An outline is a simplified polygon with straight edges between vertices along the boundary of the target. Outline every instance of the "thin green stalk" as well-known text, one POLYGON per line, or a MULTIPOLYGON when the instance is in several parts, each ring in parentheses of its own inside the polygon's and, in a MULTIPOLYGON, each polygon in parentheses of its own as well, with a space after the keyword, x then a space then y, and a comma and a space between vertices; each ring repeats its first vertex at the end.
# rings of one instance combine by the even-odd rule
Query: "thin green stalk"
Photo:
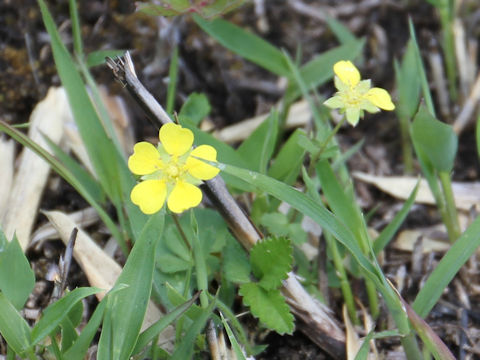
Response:
POLYGON ((445 216, 444 221, 451 242, 454 242, 460 237, 461 233, 453 192, 451 183, 450 174, 443 171, 438 173, 443 192, 443 196, 445 201, 445 216))
POLYGON ((413 173, 413 155, 412 148, 410 140, 410 120, 406 117, 399 117, 401 137, 402 151, 402 156, 404 167, 404 171, 407 175, 413 173))
POLYGON ((193 249, 195 262, 195 266, 197 282, 197 288, 202 291, 200 294, 200 301, 201 305, 204 309, 208 307, 208 298, 207 294, 208 288, 208 279, 206 267, 205 260, 199 238, 196 234, 193 237, 193 249))
POLYGON ((166 111, 168 114, 172 114, 174 107, 176 91, 178 75, 178 46, 176 45, 173 50, 170 63, 169 72, 169 79, 167 93, 166 107, 166 111))
POLYGON ((193 229, 193 249, 197 282, 197 288, 201 291, 200 296, 200 301, 202 308, 206 309, 209 305, 208 296, 208 277, 205 259, 203 255, 203 251, 198 234, 198 225, 193 211, 191 211, 191 225, 193 229))
POLYGON ((325 236, 327 244, 331 252, 335 269, 340 282, 341 289, 342 293, 351 321, 355 324, 359 324, 359 320, 356 313, 356 309, 353 295, 352 291, 342 259, 339 252, 337 243, 330 233, 325 232, 325 236))
POLYGON ((412 360, 418 360, 423 359, 423 356, 420 349, 414 333, 410 332, 409 334, 401 338, 401 343, 407 357, 407 359, 412 360))
POLYGON ((440 17, 442 29, 443 45, 447 74, 448 83, 450 95, 454 102, 457 98, 456 80, 457 76, 455 53, 455 46, 453 30, 453 20, 454 16, 452 12, 454 11, 453 6, 453 1, 445 0, 439 7, 440 17))
POLYGON ((72 24, 72 30, 74 49, 75 53, 80 57, 83 58, 83 45, 81 35, 81 29, 78 15, 77 4, 75 0, 69 0, 69 4, 70 16, 72 24))

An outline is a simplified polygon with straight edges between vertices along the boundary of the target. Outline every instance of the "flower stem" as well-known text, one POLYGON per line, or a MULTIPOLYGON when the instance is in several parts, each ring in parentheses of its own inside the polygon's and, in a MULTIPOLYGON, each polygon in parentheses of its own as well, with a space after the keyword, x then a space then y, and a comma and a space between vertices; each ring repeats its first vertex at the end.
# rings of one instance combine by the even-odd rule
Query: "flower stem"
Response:
POLYGON ((353 294, 351 288, 343 262, 342 258, 339 252, 336 240, 333 239, 331 234, 325 231, 325 238, 328 246, 331 252, 335 269, 340 282, 341 289, 344 300, 347 307, 348 313, 351 320, 355 325, 359 324, 359 320, 357 316, 356 311, 353 294))
POLYGON ((346 120, 346 117, 343 117, 341 121, 339 121, 335 127, 329 134, 322 144, 320 148, 316 154, 312 157, 309 165, 308 174, 312 174, 314 168, 316 163, 325 149, 328 144, 336 134, 339 130, 346 120))
POLYGON ((459 238, 461 234, 460 226, 458 221, 458 217, 452 188, 450 176, 448 172, 443 171, 439 173, 439 177, 442 189, 445 202, 444 222, 451 242, 455 242, 459 238))

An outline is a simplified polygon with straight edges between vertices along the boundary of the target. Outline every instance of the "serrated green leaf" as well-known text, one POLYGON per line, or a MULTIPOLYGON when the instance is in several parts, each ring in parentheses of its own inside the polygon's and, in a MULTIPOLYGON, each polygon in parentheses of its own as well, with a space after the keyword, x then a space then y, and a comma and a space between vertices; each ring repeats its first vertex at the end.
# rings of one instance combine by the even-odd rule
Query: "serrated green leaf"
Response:
POLYGON ((251 270, 250 263, 244 250, 238 242, 229 242, 225 248, 223 252, 223 271, 225 276, 228 281, 236 283, 246 283, 250 281, 250 274, 251 270))
POLYGON ((256 243, 252 248, 250 252, 250 259, 253 273, 259 280, 259 285, 267 290, 275 289, 281 286, 283 280, 288 277, 288 272, 291 270, 293 257, 292 252, 292 247, 290 241, 286 238, 282 237, 278 238, 274 237, 272 238, 267 238, 256 243))
POLYGON ((426 155, 433 166, 438 171, 449 172, 452 170, 458 146, 458 139, 451 126, 441 122, 434 117, 424 106, 421 106, 412 125, 412 139, 416 146, 426 155))
POLYGON ((190 94, 185 102, 181 108, 179 114, 178 113, 179 118, 184 117, 188 118, 196 127, 210 112, 211 108, 210 104, 206 95, 202 93, 194 93, 196 92, 190 94))
MULTIPOLYGON (((35 284, 35 276, 25 255, 15 235, 14 234, 12 241, 5 243, 4 246, 0 251, 0 290, 18 310, 22 309, 35 284)), ((5 240, 5 238, 1 230, 2 236, 5 240)))
POLYGON ((251 313, 269 328, 279 333, 279 334, 292 333, 294 328, 294 316, 290 313, 289 308, 279 290, 266 290, 255 283, 248 283, 240 285, 239 293, 243 298, 243 302, 250 307, 251 313))

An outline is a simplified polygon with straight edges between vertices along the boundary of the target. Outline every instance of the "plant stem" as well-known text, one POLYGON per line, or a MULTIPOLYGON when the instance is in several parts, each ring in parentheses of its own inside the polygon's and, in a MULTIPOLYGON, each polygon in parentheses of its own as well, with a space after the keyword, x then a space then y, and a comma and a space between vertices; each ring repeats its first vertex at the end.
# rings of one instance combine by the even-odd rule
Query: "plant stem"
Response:
POLYGON ((410 129, 409 131, 410 123, 410 119, 407 117, 399 117, 401 137, 402 151, 402 158, 404 166, 404 173, 409 174, 413 173, 413 161, 412 148, 410 140, 410 129))
POLYGON ((333 239, 331 234, 325 231, 325 238, 328 246, 331 252, 335 269, 337 271, 337 275, 339 279, 342 293, 348 312, 349 316, 351 320, 354 324, 359 324, 359 320, 357 316, 356 311, 353 294, 351 288, 343 262, 339 252, 337 243, 335 239, 333 239))
POLYGON ((193 250, 195 262, 195 266, 197 282, 197 288, 202 291, 200 294, 200 301, 202 308, 208 308, 208 298, 207 294, 208 290, 208 279, 205 261, 200 241, 196 232, 193 237, 193 250))
POLYGON ((439 173, 439 177, 442 188, 445 205, 445 216, 444 220, 450 240, 453 243, 460 237, 461 233, 453 192, 451 183, 450 174, 447 172, 443 171, 439 173))
POLYGON ((308 174, 312 174, 314 168, 318 160, 328 144, 336 134, 344 123, 347 117, 343 117, 342 119, 329 134, 316 154, 311 158, 308 171, 308 174))
POLYGON ((409 334, 401 338, 402 347, 403 347, 408 360, 418 360, 423 359, 423 357, 418 345, 415 335, 412 331, 409 334))

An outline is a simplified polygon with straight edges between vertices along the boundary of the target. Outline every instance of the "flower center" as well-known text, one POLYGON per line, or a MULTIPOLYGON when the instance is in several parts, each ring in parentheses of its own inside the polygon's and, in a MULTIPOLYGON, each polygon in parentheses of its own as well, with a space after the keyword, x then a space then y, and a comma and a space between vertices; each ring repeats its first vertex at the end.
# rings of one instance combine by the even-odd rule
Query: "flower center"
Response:
POLYGON ((363 96, 353 87, 346 91, 341 94, 342 99, 344 103, 349 105, 352 106, 356 106, 360 105, 363 100, 363 96))

